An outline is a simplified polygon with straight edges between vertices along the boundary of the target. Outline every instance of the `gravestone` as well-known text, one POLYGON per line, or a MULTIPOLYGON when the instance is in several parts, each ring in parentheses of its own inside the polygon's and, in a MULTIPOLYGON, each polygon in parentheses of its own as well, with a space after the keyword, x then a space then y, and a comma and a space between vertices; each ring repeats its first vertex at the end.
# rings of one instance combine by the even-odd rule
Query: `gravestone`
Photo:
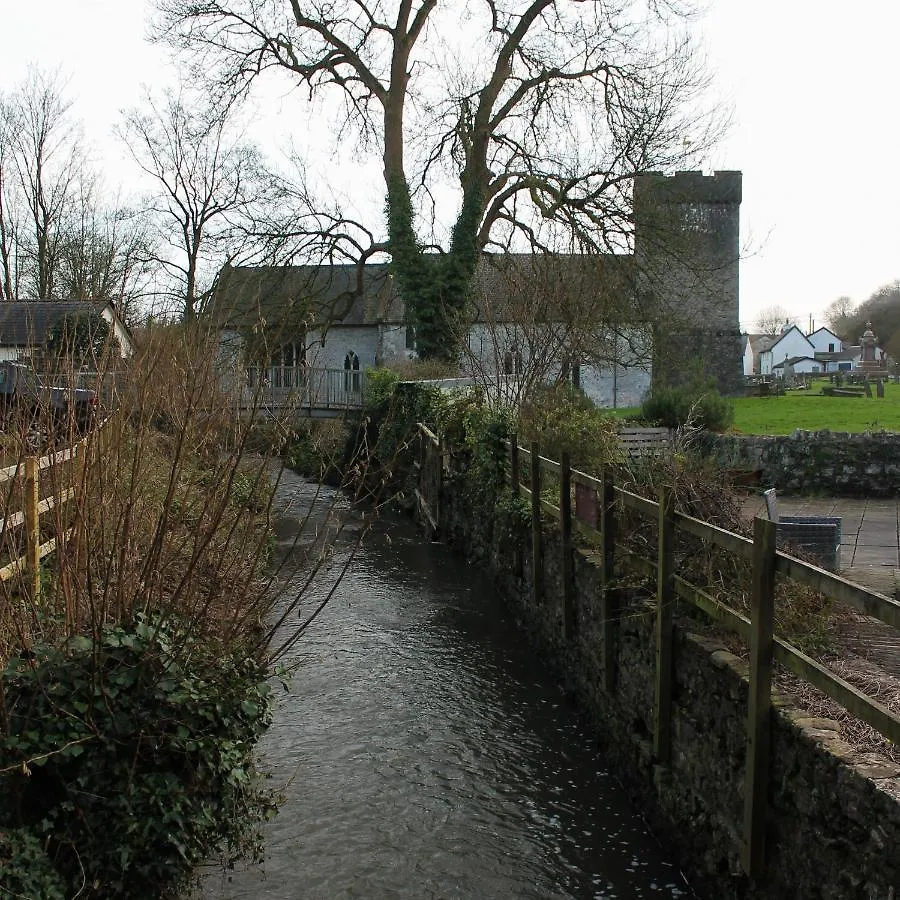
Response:
POLYGON ((879 399, 884 399, 885 394, 884 383, 881 378, 876 381, 876 394, 879 399))
POLYGON ((762 493, 766 503, 767 514, 770 521, 777 523, 779 519, 778 512, 776 490, 775 488, 770 488, 762 493))

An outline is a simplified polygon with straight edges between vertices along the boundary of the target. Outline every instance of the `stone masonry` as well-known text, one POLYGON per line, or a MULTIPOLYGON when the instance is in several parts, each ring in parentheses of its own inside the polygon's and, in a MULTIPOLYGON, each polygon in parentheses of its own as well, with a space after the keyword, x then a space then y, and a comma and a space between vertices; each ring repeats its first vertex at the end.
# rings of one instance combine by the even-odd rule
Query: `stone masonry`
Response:
POLYGON ((673 750, 670 765, 658 765, 653 757, 655 642, 655 604, 636 593, 622 593, 616 620, 616 684, 611 694, 604 689, 603 632, 599 595, 599 563, 590 550, 574 551, 574 635, 567 640, 563 634, 559 532, 545 519, 544 536, 543 601, 534 603, 531 580, 531 541, 528 521, 519 517, 500 518, 471 509, 458 475, 449 474, 441 496, 442 533, 471 559, 487 566, 540 653, 591 717, 606 758, 632 790, 656 830, 677 854, 699 896, 719 900, 896 900, 900 895, 900 767, 876 756, 856 753, 841 740, 837 722, 812 718, 787 697, 775 697, 765 878, 758 884, 745 877, 740 866, 748 694, 747 665, 681 609, 675 620, 673 750))

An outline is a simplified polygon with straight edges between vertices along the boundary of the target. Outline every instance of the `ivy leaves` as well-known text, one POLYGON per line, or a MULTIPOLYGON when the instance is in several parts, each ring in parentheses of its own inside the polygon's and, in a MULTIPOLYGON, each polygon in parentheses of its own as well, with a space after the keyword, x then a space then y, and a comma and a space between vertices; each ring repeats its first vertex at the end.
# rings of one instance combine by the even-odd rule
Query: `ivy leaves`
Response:
MULTIPOLYGON (((264 668, 237 653, 216 654, 177 622, 148 619, 104 631, 94 640, 79 635, 62 648, 38 646, 27 656, 12 659, 2 677, 8 727, 0 739, 0 828, 25 832, 45 850, 50 872, 57 874, 74 894, 85 877, 94 888, 93 896, 143 898, 173 897, 197 863, 222 849, 228 858, 260 854, 258 825, 272 813, 275 804, 255 773, 250 752, 270 721, 269 689, 264 668)), ((16 856, 0 876, 0 893, 17 885, 28 858, 16 856)))

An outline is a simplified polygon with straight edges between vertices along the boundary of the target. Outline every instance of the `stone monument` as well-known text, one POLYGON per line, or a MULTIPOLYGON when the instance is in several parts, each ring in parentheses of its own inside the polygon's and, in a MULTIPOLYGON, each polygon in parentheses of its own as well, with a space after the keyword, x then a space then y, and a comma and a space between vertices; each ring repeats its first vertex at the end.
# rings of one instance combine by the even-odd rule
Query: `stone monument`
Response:
POLYGON ((861 354, 860 362, 858 368, 859 374, 868 377, 878 374, 882 374, 882 362, 876 359, 876 345, 877 339, 872 330, 871 322, 867 322, 865 331, 860 338, 861 354))

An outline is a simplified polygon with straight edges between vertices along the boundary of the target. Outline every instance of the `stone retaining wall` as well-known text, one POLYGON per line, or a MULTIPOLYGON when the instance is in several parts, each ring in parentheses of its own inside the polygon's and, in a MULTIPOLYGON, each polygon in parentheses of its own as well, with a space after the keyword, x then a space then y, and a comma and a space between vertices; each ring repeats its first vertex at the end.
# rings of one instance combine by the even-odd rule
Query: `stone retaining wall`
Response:
POLYGON ((604 751, 664 841, 679 857, 697 892, 708 899, 900 900, 900 766, 888 765, 883 759, 855 753, 839 738, 837 722, 811 718, 785 698, 776 698, 765 880, 755 885, 741 872, 740 855, 743 836, 743 791, 748 693, 747 665, 717 641, 703 635, 699 620, 676 618, 672 763, 668 767, 655 764, 653 756, 655 637, 653 604, 633 593, 620 610, 616 656, 617 682, 612 694, 604 690, 598 563, 588 551, 575 551, 575 637, 563 638, 559 533, 544 524, 544 601, 536 606, 532 598, 530 532, 527 523, 509 516, 502 523, 470 508, 460 482, 452 475, 442 494, 441 514, 444 537, 465 553, 490 568, 499 591, 509 600, 541 653, 591 717, 604 751))
POLYGON ((834 496, 892 497, 900 493, 900 434, 887 432, 862 433, 816 432, 798 430, 788 436, 747 436, 719 435, 709 436, 709 449, 720 464, 729 469, 750 469, 760 471, 763 487, 774 487, 787 494, 819 493, 834 496))

